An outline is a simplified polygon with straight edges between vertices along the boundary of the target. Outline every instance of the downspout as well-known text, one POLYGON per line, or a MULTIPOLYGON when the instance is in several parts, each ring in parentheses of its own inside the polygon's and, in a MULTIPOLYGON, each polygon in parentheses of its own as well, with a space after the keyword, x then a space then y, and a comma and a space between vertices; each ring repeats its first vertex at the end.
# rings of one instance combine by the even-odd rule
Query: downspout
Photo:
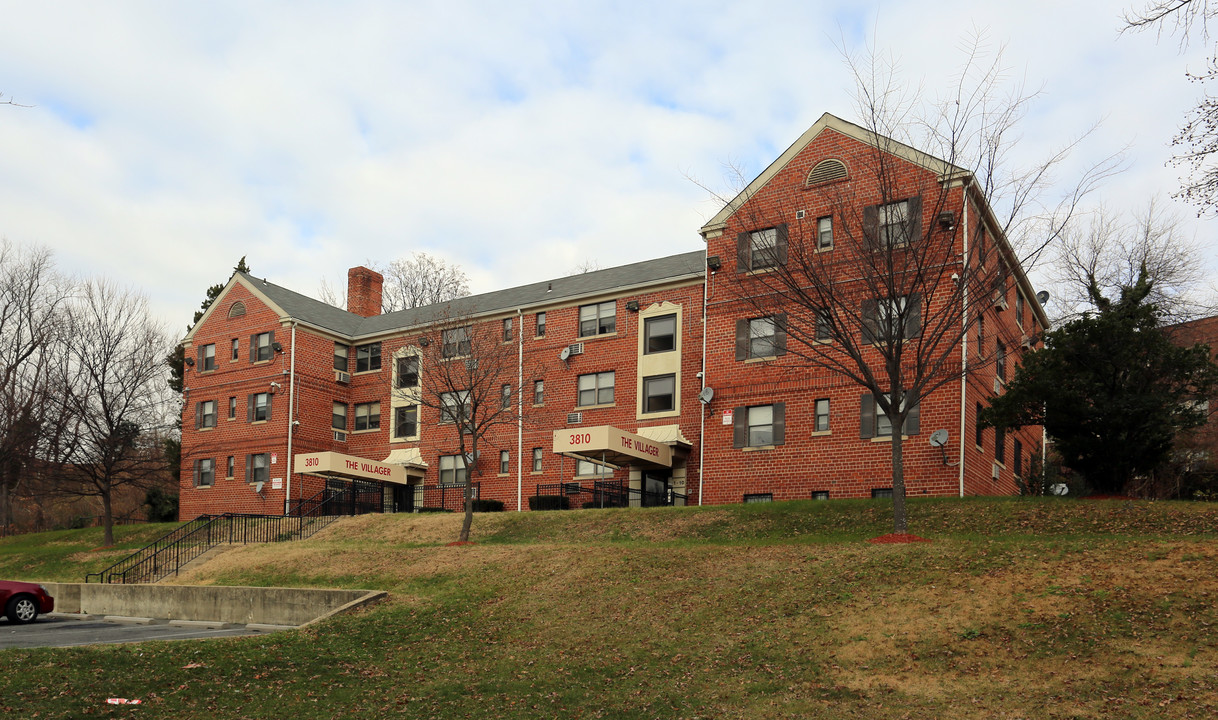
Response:
POLYGON ((523 403, 525 390, 523 383, 523 341, 525 329, 523 323, 522 311, 518 307, 517 316, 519 328, 518 337, 518 380, 517 384, 518 394, 517 443, 517 512, 521 512, 522 495, 523 441, 523 403))
POLYGON ((962 189, 963 199, 963 257, 961 281, 963 285, 961 301, 962 307, 962 334, 961 351, 962 355, 961 376, 959 453, 958 472, 959 498, 965 497, 965 465, 968 365, 968 317, 969 307, 968 303, 969 253, 969 232, 968 209, 970 204, 966 182, 962 189))
POLYGON ((288 514, 290 507, 290 500, 292 483, 293 461, 292 451, 296 417, 294 401, 295 393, 295 360, 296 330, 297 324, 294 320, 292 325, 291 342, 291 353, 289 377, 289 398, 287 443, 286 476, 284 514, 288 514))
MULTIPOLYGON (((706 370, 707 366, 706 361, 707 333, 708 286, 713 273, 708 267, 704 268, 704 293, 702 313, 702 343, 700 380, 701 378, 701 389, 705 389, 707 385, 706 370)), ((699 451, 699 482, 698 505, 703 506, 705 441, 705 422, 708 404, 699 401, 700 416, 699 451)), ((709 253, 709 242, 706 249, 709 253)))

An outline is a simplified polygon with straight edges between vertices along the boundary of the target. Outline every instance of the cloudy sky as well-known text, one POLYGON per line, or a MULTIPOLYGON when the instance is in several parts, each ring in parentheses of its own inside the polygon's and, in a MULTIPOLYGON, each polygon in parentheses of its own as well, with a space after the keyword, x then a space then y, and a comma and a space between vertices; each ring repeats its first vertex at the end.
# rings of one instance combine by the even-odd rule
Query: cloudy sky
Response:
POLYGON ((754 2, 388 2, 39 2, 0 0, 5 32, 0 47, 0 93, 25 107, 0 106, 0 235, 16 243, 48 245, 66 271, 109 277, 147 292, 156 313, 178 333, 211 284, 223 281, 243 254, 256 275, 310 294, 351 266, 425 250, 462 264, 479 292, 561 275, 590 260, 603 267, 701 248, 698 227, 718 209, 689 177, 723 188, 725 162, 756 175, 825 111, 855 120, 854 82, 841 55, 873 46, 898 61, 903 84, 932 97, 951 84, 970 38, 980 32, 990 53, 1004 47, 1009 80, 1041 92, 1022 126, 1012 160, 1027 163, 1100 124, 1056 175, 1064 190, 1087 165, 1127 146, 1128 171, 1104 184, 1092 198, 1117 207, 1137 207, 1156 194, 1184 218, 1199 242, 1208 247, 1217 220, 1193 220, 1194 210, 1169 200, 1180 174, 1168 166, 1171 137, 1199 94, 1182 73, 1203 68, 1206 51, 1147 33, 1118 36, 1123 2, 754 2))

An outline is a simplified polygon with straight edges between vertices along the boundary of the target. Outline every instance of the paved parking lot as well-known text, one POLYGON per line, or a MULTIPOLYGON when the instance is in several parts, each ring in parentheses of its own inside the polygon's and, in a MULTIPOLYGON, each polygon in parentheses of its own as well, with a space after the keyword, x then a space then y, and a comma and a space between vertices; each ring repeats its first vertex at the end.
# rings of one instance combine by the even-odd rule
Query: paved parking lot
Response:
POLYGON ((68 647, 93 644, 131 643, 152 640, 177 640, 262 634, 260 631, 242 626, 223 628, 194 625, 170 624, 162 619, 149 624, 110 621, 100 618, 60 614, 41 615, 33 624, 17 625, 4 621, 0 622, 0 648, 68 647))

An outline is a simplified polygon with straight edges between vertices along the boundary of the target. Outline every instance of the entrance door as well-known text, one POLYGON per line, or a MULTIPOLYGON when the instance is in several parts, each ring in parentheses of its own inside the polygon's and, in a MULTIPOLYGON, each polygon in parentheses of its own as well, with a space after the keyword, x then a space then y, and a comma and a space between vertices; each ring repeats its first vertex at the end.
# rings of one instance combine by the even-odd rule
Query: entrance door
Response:
POLYGON ((643 479, 643 488, 642 503, 643 507, 654 506, 663 506, 668 504, 668 495, 670 476, 670 471, 664 470, 649 470, 644 472, 643 479))
POLYGON ((393 505, 392 512, 414 512, 415 488, 411 486, 397 485, 392 485, 393 499, 393 505))

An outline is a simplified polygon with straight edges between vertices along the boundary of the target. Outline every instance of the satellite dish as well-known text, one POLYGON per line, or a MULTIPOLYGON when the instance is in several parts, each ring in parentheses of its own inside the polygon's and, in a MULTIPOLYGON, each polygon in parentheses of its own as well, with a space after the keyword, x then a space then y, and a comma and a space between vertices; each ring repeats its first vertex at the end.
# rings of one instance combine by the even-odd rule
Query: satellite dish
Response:
POLYGON ((950 435, 946 429, 939 429, 932 433, 929 439, 929 444, 933 447, 941 447, 945 446, 950 435))
POLYGON ((1050 293, 1047 291, 1042 290, 1042 291, 1036 293, 1035 297, 1038 302, 1042 306, 1046 304, 1050 297, 1050 293))
POLYGON ((713 398, 714 394, 713 388, 707 386, 702 389, 698 395, 698 400, 704 404, 709 404, 713 398))
POLYGON ((567 361, 570 356, 570 347, 563 347, 560 351, 558 356, 561 361, 567 361))
POLYGON ((263 481, 259 481, 254 483, 254 491, 259 494, 262 494, 264 483, 263 481))

